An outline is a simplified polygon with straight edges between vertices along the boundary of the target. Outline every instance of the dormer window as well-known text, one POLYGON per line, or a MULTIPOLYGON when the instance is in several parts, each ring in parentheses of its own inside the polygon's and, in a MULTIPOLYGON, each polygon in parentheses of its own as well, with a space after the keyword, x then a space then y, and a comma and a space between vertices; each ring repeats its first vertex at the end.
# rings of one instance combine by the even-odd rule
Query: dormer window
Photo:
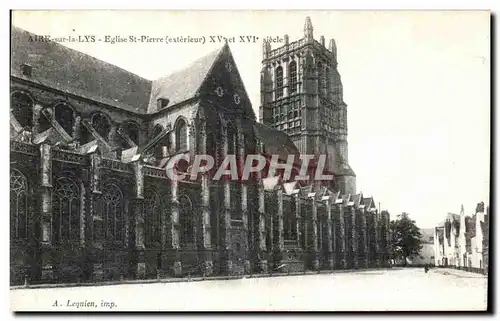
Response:
POLYGON ((158 98, 157 100, 157 104, 158 110, 162 109, 168 106, 169 102, 169 100, 165 98, 158 98))
POLYGON ((33 125, 33 106, 34 104, 32 98, 26 94, 22 92, 16 91, 11 94, 11 110, 15 118, 20 124, 24 129, 31 128, 33 125))
POLYGON ((21 66, 21 72, 23 76, 30 77, 32 76, 32 66, 28 64, 23 63, 21 66))

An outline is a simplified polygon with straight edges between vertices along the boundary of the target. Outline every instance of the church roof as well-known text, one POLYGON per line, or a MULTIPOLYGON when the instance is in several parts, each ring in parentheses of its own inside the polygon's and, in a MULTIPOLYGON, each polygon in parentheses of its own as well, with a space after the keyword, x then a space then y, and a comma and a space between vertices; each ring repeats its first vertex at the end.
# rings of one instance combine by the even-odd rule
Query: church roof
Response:
POLYGON ((149 101, 148 114, 157 111, 157 99, 164 98, 169 100, 169 107, 194 97, 198 94, 198 91, 220 55, 228 48, 227 44, 222 47, 195 61, 185 68, 169 75, 158 79, 152 82, 151 96, 149 101))
POLYGON ((282 132, 261 123, 253 121, 253 128, 255 136, 259 139, 264 142, 264 153, 269 155, 278 154, 281 156, 284 156, 281 154, 291 154, 298 155, 299 151, 295 145, 291 140, 289 136, 282 132))
POLYGON ((355 172, 353 170, 349 164, 345 164, 345 166, 343 167, 338 168, 335 173, 336 175, 341 176, 356 176, 355 172))
POLYGON ((336 191, 338 192, 333 192, 332 194, 332 198, 333 202, 337 202, 337 200, 340 200, 342 198, 340 194, 340 190, 336 191))
POLYGON ((361 204, 366 206, 365 207, 367 210, 371 204, 372 206, 373 201, 373 197, 363 197, 362 202, 361 204))
POLYGON ((343 196, 342 194, 343 203, 344 201, 344 206, 347 206, 350 201, 351 203, 352 199, 352 195, 350 194, 344 194, 343 196))
POLYGON ((360 194, 354 194, 356 195, 352 195, 352 200, 354 203, 355 207, 359 207, 359 205, 364 205, 361 203, 362 199, 362 195, 360 194))
POLYGON ((168 107, 174 105, 194 97, 198 94, 198 91, 220 55, 230 47, 226 44, 222 47, 195 61, 185 68, 169 75, 152 81, 141 77, 114 65, 52 41, 31 41, 36 35, 22 29, 12 26, 11 48, 12 52, 11 75, 20 78, 105 104, 129 111, 142 114, 157 112, 157 98, 169 99, 168 107), (33 67, 32 76, 23 75, 20 67, 23 63, 33 67))
POLYGON ((307 185, 309 186, 299 187, 300 191, 300 195, 305 198, 306 197, 307 197, 309 193, 313 192, 313 186, 311 185, 307 185))
POLYGON ((11 35, 11 76, 23 79, 112 106, 136 113, 145 113, 149 101, 151 81, 111 64, 70 48, 66 47, 55 42, 33 41, 35 35, 22 29, 12 26, 11 35), (23 64, 31 65, 32 69, 32 76, 26 76, 20 71, 23 64))

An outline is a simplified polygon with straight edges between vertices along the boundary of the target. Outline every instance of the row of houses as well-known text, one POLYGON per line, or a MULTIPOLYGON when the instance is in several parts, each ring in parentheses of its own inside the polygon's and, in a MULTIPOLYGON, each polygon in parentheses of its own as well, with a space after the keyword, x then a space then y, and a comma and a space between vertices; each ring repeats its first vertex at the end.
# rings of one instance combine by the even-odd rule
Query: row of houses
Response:
POLYGON ((434 265, 435 256, 434 245, 434 228, 421 228, 420 230, 421 236, 420 241, 421 239, 421 248, 418 254, 413 255, 407 258, 407 264, 414 266, 434 265))
POLYGON ((489 207, 485 207, 484 202, 477 203, 474 215, 465 215, 463 204, 459 214, 448 213, 444 220, 437 225, 434 230, 434 257, 436 266, 450 266, 487 274, 488 271, 489 259, 489 207))

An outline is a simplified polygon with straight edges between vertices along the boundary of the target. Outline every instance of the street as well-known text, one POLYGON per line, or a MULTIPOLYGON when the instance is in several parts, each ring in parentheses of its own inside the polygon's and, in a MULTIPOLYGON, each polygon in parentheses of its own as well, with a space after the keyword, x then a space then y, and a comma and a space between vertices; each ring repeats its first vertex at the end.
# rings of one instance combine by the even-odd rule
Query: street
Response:
POLYGON ((401 269, 395 268, 387 270, 360 271, 313 275, 202 281, 198 282, 131 284, 64 288, 24 289, 11 290, 11 311, 43 310, 72 311, 226 311, 356 311, 459 310, 485 310, 487 305, 487 278, 483 275, 449 269, 432 269, 426 274, 423 268, 411 268, 401 269))

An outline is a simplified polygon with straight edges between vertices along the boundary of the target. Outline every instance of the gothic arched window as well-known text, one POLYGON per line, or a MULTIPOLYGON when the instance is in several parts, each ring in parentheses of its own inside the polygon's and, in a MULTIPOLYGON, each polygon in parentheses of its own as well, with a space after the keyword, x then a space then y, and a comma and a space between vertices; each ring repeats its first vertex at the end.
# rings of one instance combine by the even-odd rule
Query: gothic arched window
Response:
POLYGON ((331 80, 330 69, 328 68, 327 67, 325 72, 326 82, 326 93, 328 96, 328 93, 332 91, 331 80))
POLYGON ((34 104, 32 98, 28 95, 24 93, 20 92, 15 92, 11 94, 11 110, 13 114, 16 119, 21 125, 24 128, 29 127, 27 128, 31 129, 33 125, 33 106, 34 104))
POLYGON ((189 149, 188 148, 188 128, 186 123, 184 119, 180 119, 177 124, 175 129, 176 141, 176 150, 181 150, 181 151, 189 149))
POLYGON ((67 177, 62 177, 57 179, 53 196, 53 210, 54 216, 52 221, 53 225, 54 240, 56 244, 79 239, 80 231, 80 189, 73 180, 67 177))
POLYGON ((95 241, 101 242, 105 240, 106 236, 106 225, 103 219, 105 214, 104 210, 105 206, 103 200, 102 195, 95 195, 93 200, 93 204, 92 208, 94 217, 99 218, 93 220, 93 237, 95 241))
POLYGON ((153 190, 146 190, 145 195, 144 203, 145 219, 145 243, 146 247, 151 248, 156 247, 160 247, 161 243, 161 216, 162 212, 161 205, 161 200, 157 192, 153 190))
POLYGON ((103 191, 103 218, 105 221, 106 228, 105 229, 106 237, 108 240, 112 240, 123 243, 125 239, 124 210, 123 198, 123 194, 121 190, 117 185, 111 183, 106 185, 103 191))
POLYGON ((62 103, 58 103, 54 108, 54 112, 56 121, 60 124, 67 133, 71 136, 73 135, 74 119, 74 114, 73 109, 66 104, 62 103))
POLYGON ((162 125, 160 124, 156 124, 153 129, 153 137, 151 138, 157 137, 164 129, 162 125))
POLYGON ((11 169, 10 174, 10 227, 11 239, 26 239, 28 232, 28 185, 26 177, 19 171, 15 169, 11 169))
POLYGON ((180 244, 184 247, 195 242, 195 238, 194 229, 195 226, 194 221, 194 216, 192 203, 188 196, 183 195, 179 197, 179 222, 181 227, 180 244))
POLYGON ((110 131, 111 129, 111 123, 108 117, 105 115, 101 113, 97 113, 91 116, 91 123, 93 127, 99 134, 102 138, 107 139, 110 131))
MULTIPOLYGON (((165 147, 169 147, 167 143, 168 143, 168 134, 167 137, 158 142, 154 150, 154 154, 155 158, 159 159, 163 158, 163 148, 165 147)), ((161 133, 162 133, 164 129, 162 125, 158 124, 153 128, 153 138, 157 137, 161 133)))
MULTIPOLYGON (((312 212, 313 211, 311 199, 301 199, 301 212, 300 210, 301 216, 301 222, 305 222, 309 219, 312 212)), ((308 236, 308 230, 306 224, 301 224, 301 248, 305 249, 307 245, 306 238, 306 233, 308 236)))
POLYGON ((324 87, 325 85, 324 72, 322 64, 319 61, 317 65, 318 75, 318 94, 322 96, 324 95, 324 87))
MULTIPOLYGON (((323 242, 322 244, 323 238, 323 218, 326 213, 326 207, 324 204, 320 203, 321 204, 318 204, 317 210, 318 218, 316 223, 317 225, 317 245, 319 249, 323 249, 323 242)), ((353 242, 353 240, 350 241, 353 242)))
POLYGON ((280 66, 278 66, 275 71, 276 83, 276 97, 278 98, 283 96, 283 68, 280 66))
POLYGON ((212 156, 216 161, 217 159, 217 153, 216 134, 214 131, 213 127, 207 125, 206 134, 207 135, 206 140, 206 152, 207 154, 212 156))
POLYGON ((297 229, 296 210, 296 206, 294 197, 286 195, 283 196, 283 212, 284 234, 284 240, 297 240, 297 229))
POLYGON ((290 82, 289 89, 290 95, 296 93, 297 91, 297 65, 295 61, 292 61, 289 66, 290 70, 290 82))
POLYGON ((238 220, 242 220, 242 208, 241 185, 237 183, 233 183, 231 184, 230 185, 230 194, 231 212, 232 214, 231 219, 238 220))
MULTIPOLYGON (((122 124, 121 128, 122 127, 125 134, 137 145, 139 145, 139 126, 134 122, 129 121, 122 124)), ((128 143, 126 145, 128 148, 128 143)))
POLYGON ((236 153, 237 147, 237 133, 236 128, 232 125, 234 124, 229 123, 227 127, 227 137, 228 149, 227 154, 230 155, 235 155, 236 153))

